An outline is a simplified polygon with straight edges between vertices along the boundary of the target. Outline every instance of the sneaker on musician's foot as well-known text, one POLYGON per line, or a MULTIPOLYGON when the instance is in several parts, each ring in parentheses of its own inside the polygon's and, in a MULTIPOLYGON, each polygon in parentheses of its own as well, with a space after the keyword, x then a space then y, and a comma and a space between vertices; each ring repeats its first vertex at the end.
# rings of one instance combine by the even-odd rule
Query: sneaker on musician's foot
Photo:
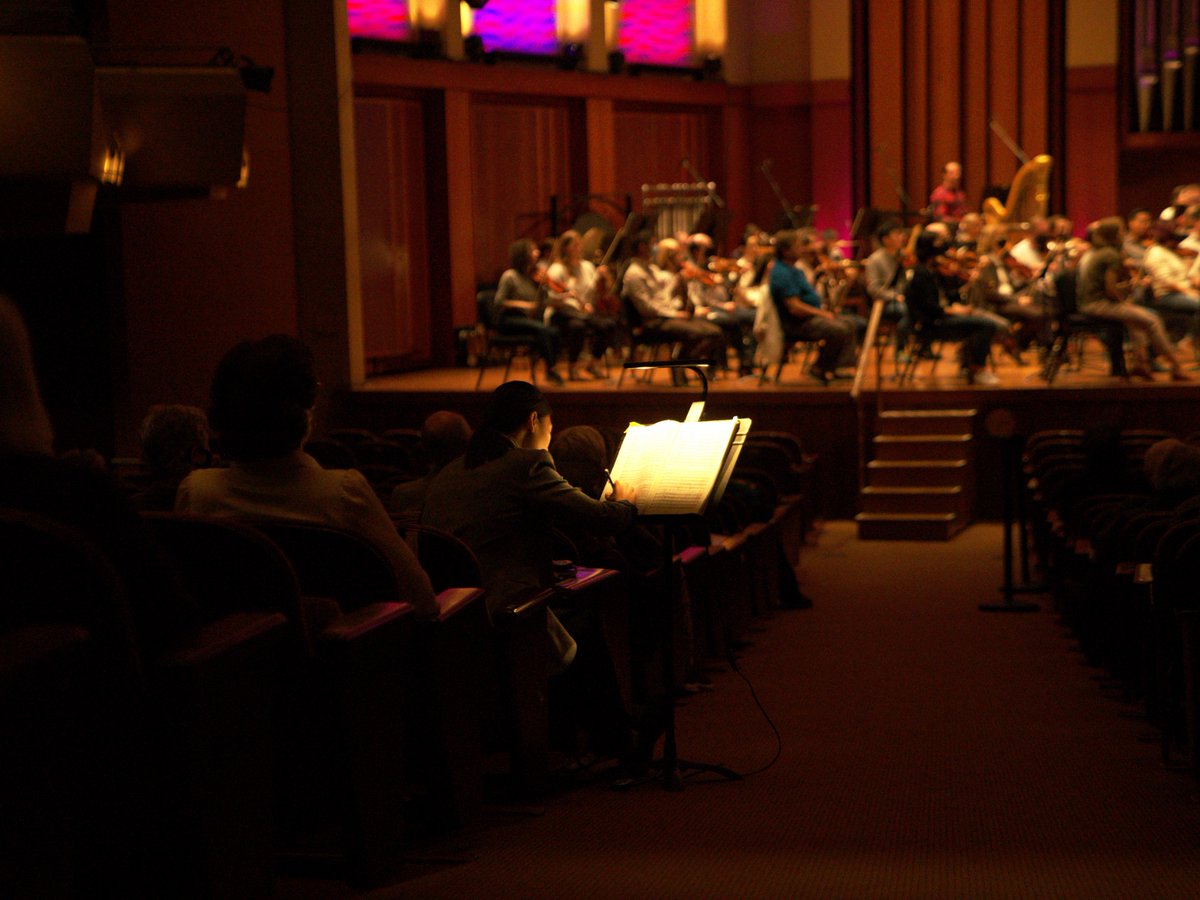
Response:
POLYGON ((998 385, 1000 381, 996 374, 985 368, 973 373, 971 383, 975 385, 990 386, 998 385))
POLYGON ((822 384, 827 386, 832 379, 832 373, 816 365, 812 365, 807 373, 813 378, 822 384))
POLYGON ((554 369, 548 369, 546 372, 546 378, 553 386, 562 386, 564 382, 562 376, 554 369))

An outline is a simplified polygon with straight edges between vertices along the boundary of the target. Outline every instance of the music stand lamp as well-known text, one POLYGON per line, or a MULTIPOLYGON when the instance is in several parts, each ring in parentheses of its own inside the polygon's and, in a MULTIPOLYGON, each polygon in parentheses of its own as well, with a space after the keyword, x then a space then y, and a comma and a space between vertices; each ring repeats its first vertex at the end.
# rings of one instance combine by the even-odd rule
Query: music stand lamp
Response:
MULTIPOLYGON (((678 594, 673 571, 674 565, 675 528, 689 516, 673 515, 638 515, 639 522, 663 525, 664 541, 663 571, 668 580, 669 608, 663 619, 663 681, 667 696, 663 754, 659 760, 652 762, 651 769, 661 769, 663 789, 670 791, 683 791, 683 773, 709 772, 730 780, 742 780, 740 774, 721 764, 704 763, 682 759, 678 755, 675 721, 674 610, 683 603, 678 594)), ((669 368, 684 368, 698 375, 701 387, 701 399, 692 403, 686 421, 699 421, 708 393, 708 380, 703 370, 716 364, 709 360, 671 360, 640 362, 629 361, 623 364, 626 369, 669 368)))

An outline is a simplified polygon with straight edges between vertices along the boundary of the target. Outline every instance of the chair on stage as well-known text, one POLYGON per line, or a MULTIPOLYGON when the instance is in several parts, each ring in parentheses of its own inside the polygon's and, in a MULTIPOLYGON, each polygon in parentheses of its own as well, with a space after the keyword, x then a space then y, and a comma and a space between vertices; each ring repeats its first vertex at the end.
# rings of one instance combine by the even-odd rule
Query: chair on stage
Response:
MULTIPOLYGON (((659 359, 674 359, 678 357, 682 346, 676 336, 644 324, 641 316, 630 298, 621 296, 621 328, 630 343, 630 361, 639 359, 639 350, 642 361, 653 361, 659 359)), ((644 378, 647 384, 651 381, 656 370, 650 368, 645 370, 644 378)), ((621 387, 626 373, 623 367, 616 386, 621 387)))
POLYGON ((1068 270, 1055 275, 1054 281, 1056 296, 1056 316, 1057 332, 1041 375, 1051 385, 1073 348, 1080 363, 1075 368, 1081 367, 1083 340, 1086 335, 1094 335, 1101 339, 1107 350, 1110 362, 1110 374, 1122 378, 1126 373, 1123 347, 1126 328, 1119 322, 1090 315, 1077 311, 1077 272, 1068 270))
MULTIPOLYGON (((525 334, 505 334, 500 331, 496 313, 495 290, 484 290, 476 294, 477 324, 476 328, 484 343, 478 357, 478 375, 475 389, 479 390, 486 370, 494 357, 499 356, 505 364, 503 381, 508 381, 513 359, 520 355, 528 359, 530 381, 536 385, 536 337, 525 334)), ((546 365, 553 365, 554 360, 548 360, 546 365)))

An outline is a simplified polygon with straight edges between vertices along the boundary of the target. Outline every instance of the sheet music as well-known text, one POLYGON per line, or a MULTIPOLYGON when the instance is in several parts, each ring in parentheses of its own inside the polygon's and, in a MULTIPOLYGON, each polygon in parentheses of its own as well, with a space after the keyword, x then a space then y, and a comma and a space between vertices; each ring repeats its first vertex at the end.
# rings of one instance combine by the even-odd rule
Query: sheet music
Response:
POLYGON ((630 425, 612 472, 612 480, 636 487, 638 512, 653 514, 687 514, 702 512, 723 469, 732 438, 739 427, 739 419, 681 423, 667 420, 648 426, 630 425))

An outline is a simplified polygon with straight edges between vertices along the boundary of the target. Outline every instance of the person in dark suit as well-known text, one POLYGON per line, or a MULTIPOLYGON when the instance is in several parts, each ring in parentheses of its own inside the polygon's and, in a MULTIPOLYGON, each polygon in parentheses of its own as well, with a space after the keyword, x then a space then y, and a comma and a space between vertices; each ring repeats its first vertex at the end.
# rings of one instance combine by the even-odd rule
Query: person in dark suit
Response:
MULTIPOLYGON (((553 530, 557 524, 585 528, 595 533, 617 533, 630 527, 635 519, 634 493, 617 484, 610 500, 595 500, 566 481, 556 469, 548 450, 552 429, 550 408, 534 384, 511 380, 495 390, 485 409, 482 423, 471 438, 465 455, 447 465, 430 484, 420 522, 455 535, 473 550, 479 562, 489 610, 494 612, 525 592, 553 586, 553 530)), ((564 704, 589 734, 591 751, 601 756, 622 756, 629 752, 633 738, 630 719, 621 699, 611 658, 598 622, 588 609, 571 609, 566 627, 552 611, 548 611, 552 684, 552 719, 555 694, 568 699, 564 704)))

